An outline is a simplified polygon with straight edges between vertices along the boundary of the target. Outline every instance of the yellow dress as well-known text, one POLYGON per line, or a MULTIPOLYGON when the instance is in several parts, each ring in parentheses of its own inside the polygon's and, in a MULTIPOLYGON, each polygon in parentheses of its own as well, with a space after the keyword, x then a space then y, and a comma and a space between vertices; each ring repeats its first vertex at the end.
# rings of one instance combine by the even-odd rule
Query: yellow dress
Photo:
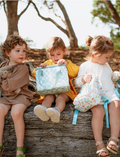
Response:
MULTIPOLYGON (((79 68, 80 67, 76 65, 69 60, 65 60, 69 63, 66 67, 68 71, 69 80, 70 90, 69 92, 68 92, 63 93, 67 95, 73 100, 77 95, 75 88, 73 86, 72 81, 78 74, 79 68)), ((48 60, 43 63, 47 64, 47 66, 52 65, 54 65, 54 62, 52 60, 48 60)), ((41 96, 39 100, 36 102, 40 103, 44 100, 44 96, 41 96)), ((32 73, 32 75, 35 79, 35 74, 36 68, 35 68, 32 73)))

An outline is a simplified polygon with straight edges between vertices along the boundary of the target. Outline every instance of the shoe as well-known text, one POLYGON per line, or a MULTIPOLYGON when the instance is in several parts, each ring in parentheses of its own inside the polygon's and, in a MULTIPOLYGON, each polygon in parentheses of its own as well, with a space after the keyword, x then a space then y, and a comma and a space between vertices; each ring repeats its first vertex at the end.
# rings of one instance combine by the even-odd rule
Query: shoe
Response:
POLYGON ((60 121, 60 115, 59 108, 58 110, 55 106, 54 108, 49 108, 46 110, 46 114, 50 117, 52 122, 57 123, 61 122, 60 121))
MULTIPOLYGON (((107 151, 106 147, 103 148, 99 150, 97 150, 96 154, 98 154, 98 157, 111 157, 108 155, 102 156, 100 155, 104 152, 109 154, 108 149, 107 151)), ((104 141, 100 141, 96 143, 96 146, 98 146, 104 143, 102 142, 104 141)))
POLYGON ((3 143, 1 147, 0 145, 0 157, 2 157, 2 154, 4 150, 4 145, 3 143))
MULTIPOLYGON (((17 147, 16 150, 16 151, 19 150, 24 152, 25 154, 25 148, 21 147, 17 147)), ((16 157, 25 157, 25 155, 23 154, 18 154, 20 155, 16 155, 16 157)))
POLYGON ((48 121, 49 119, 49 117, 46 113, 47 108, 45 106, 41 105, 38 105, 34 107, 34 111, 35 115, 41 119, 43 121, 48 121))
POLYGON ((112 139, 117 141, 118 143, 119 141, 120 140, 115 137, 111 137, 110 136, 109 141, 107 145, 107 149, 114 154, 118 154, 117 153, 119 147, 113 140, 112 142, 112 139), (110 146, 114 146, 117 150, 117 151, 114 150, 110 148, 110 146))

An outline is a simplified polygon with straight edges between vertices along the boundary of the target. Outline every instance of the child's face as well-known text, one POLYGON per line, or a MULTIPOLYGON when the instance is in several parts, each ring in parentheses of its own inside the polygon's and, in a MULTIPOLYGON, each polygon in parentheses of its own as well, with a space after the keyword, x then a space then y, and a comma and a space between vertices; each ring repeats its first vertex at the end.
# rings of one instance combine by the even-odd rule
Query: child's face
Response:
POLYGON ((66 49, 66 47, 63 51, 61 48, 57 48, 59 49, 56 49, 53 51, 49 53, 49 57, 56 65, 57 63, 61 58, 62 60, 65 53, 66 49))
POLYGON ((113 53, 113 51, 106 53, 99 56, 97 55, 95 55, 96 62, 99 64, 103 65, 108 62, 113 53))
POLYGON ((12 65, 22 63, 26 56, 26 46, 24 43, 22 46, 18 45, 16 45, 14 49, 12 49, 8 54, 7 52, 7 56, 8 56, 10 60, 10 64, 12 65))

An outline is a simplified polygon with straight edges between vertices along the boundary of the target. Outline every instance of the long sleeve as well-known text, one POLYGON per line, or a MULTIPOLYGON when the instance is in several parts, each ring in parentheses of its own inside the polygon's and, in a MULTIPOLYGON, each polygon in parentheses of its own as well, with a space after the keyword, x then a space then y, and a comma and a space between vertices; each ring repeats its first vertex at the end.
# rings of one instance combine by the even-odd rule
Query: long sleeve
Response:
POLYGON ((27 66, 24 64, 23 66, 19 65, 16 67, 10 77, 2 81, 0 82, 2 82, 1 87, 4 91, 11 92, 17 89, 29 84, 29 72, 27 66))
POLYGON ((113 72, 109 64, 107 62, 107 65, 111 72, 111 78, 113 82, 116 82, 120 77, 120 72, 116 71, 113 72))
POLYGON ((70 61, 71 60, 66 60, 69 64, 66 66, 68 71, 68 74, 70 78, 74 78, 78 75, 79 67, 80 66, 78 66, 70 61))
POLYGON ((75 79, 75 82, 76 86, 81 87, 82 87, 82 86, 84 83, 82 81, 83 76, 86 74, 85 67, 84 68, 84 63, 80 65, 78 75, 75 79))

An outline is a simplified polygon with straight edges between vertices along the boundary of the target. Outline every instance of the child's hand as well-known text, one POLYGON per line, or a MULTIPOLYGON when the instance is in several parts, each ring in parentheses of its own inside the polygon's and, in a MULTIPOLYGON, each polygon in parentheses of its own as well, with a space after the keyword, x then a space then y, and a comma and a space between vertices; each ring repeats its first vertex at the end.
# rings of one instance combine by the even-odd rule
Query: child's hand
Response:
POLYGON ((7 78, 9 78, 10 77, 12 73, 8 73, 7 78))
POLYGON ((89 83, 91 81, 92 77, 92 75, 90 74, 86 74, 82 79, 83 83, 87 83, 85 82, 89 83))
POLYGON ((119 71, 118 77, 120 78, 120 73, 119 71))
POLYGON ((65 64, 67 67, 68 63, 68 62, 63 59, 60 59, 57 63, 58 65, 65 64))
POLYGON ((44 68, 48 65, 47 64, 43 63, 42 63, 38 66, 44 68))

